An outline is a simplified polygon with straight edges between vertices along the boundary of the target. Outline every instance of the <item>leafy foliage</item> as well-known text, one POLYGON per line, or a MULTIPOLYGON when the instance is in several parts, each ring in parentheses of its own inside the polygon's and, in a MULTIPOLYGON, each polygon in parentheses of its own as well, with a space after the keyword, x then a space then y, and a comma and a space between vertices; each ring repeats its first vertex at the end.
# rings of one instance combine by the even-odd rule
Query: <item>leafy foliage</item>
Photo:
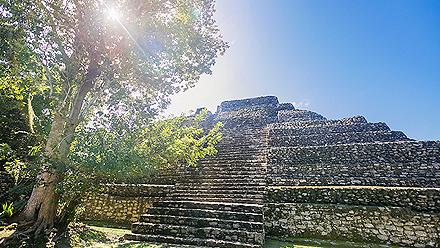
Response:
POLYGON ((208 155, 213 155, 217 152, 215 146, 221 138, 220 128, 222 123, 217 123, 211 130, 204 130, 201 125, 206 116, 206 111, 195 116, 189 117, 182 116, 173 118, 155 121, 142 128, 128 130, 124 129, 110 130, 103 127, 85 127, 84 131, 80 133, 73 145, 71 156, 72 160, 78 165, 77 169, 107 182, 125 182, 141 178, 146 179, 161 170, 176 168, 185 165, 195 166, 198 160, 208 155))
POLYGON ((134 1, 113 1, 109 3, 102 1, 67 1, 35 0, 9 1, 1 1, 2 42, 0 48, 3 61, 0 71, 0 88, 6 95, 23 100, 30 94, 36 95, 49 94, 44 111, 53 114, 72 104, 83 89, 84 81, 93 74, 93 84, 89 86, 95 94, 86 95, 81 110, 81 116, 85 117, 91 109, 104 110, 113 118, 122 118, 121 112, 135 111, 147 123, 162 109, 169 103, 169 96, 193 86, 204 72, 209 74, 217 56, 225 51, 227 44, 223 41, 213 20, 214 5, 213 1, 198 0, 186 1, 164 1, 160 0, 134 1), (119 12, 120 16, 116 21, 108 17, 110 9, 119 12))
POLYGON ((12 203, 3 203, 2 206, 2 212, 0 214, 0 218, 4 218, 11 217, 13 213, 14 209, 14 207, 12 203))

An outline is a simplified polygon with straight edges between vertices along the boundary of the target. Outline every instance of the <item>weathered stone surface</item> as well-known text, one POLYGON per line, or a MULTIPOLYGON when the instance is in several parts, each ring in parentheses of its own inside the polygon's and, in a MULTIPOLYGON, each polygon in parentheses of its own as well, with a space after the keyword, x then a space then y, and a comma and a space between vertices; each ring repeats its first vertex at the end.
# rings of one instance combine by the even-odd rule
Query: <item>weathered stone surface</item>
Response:
POLYGON ((282 110, 278 112, 278 122, 282 122, 301 121, 315 121, 326 120, 326 118, 319 114, 311 111, 305 110, 300 110, 294 109, 296 110, 282 110))
POLYGON ((268 153, 269 169, 269 182, 274 185, 370 185, 393 186, 434 187, 440 187, 440 142, 428 141, 400 141, 392 142, 359 143, 302 147, 272 147, 268 153))
POLYGON ((84 211, 81 215, 81 219, 85 220, 102 221, 124 224, 131 224, 131 223, 139 220, 140 216, 150 208, 154 202, 161 201, 174 187, 174 185, 156 185, 134 184, 119 184, 117 185, 104 185, 103 192, 101 193, 89 194, 83 200, 84 211))
POLYGON ((440 216, 437 212, 428 214, 416 212, 400 207, 387 207, 365 206, 333 204, 299 203, 268 203, 265 209, 265 224, 267 235, 283 235, 310 238, 333 239, 357 241, 364 241, 391 244, 403 246, 438 247, 438 243, 440 231, 440 216), (414 232, 415 228, 421 229, 418 233, 414 232))
POLYGON ((277 106, 277 110, 278 112, 282 110, 295 110, 295 108, 293 104, 291 103, 279 103, 277 106))
POLYGON ((273 186, 268 188, 266 199, 266 203, 306 203, 329 204, 337 204, 361 206, 383 206, 404 207, 419 212, 440 213, 440 188, 389 187, 369 186, 323 186, 319 187, 309 186, 273 186))
POLYGON ((236 110, 240 110, 246 108, 258 106, 262 106, 276 108, 278 105, 278 100, 276 96, 264 96, 260 97, 252 98, 236 100, 225 101, 221 103, 217 110, 217 113, 234 111, 236 110))
POLYGON ((373 131, 371 132, 351 132, 335 133, 315 134, 294 136, 290 135, 285 135, 271 136, 269 140, 269 145, 274 147, 278 146, 279 147, 288 146, 292 147, 299 146, 305 147, 306 146, 320 146, 341 144, 356 143, 384 142, 402 141, 409 140, 403 132, 397 131, 373 131))

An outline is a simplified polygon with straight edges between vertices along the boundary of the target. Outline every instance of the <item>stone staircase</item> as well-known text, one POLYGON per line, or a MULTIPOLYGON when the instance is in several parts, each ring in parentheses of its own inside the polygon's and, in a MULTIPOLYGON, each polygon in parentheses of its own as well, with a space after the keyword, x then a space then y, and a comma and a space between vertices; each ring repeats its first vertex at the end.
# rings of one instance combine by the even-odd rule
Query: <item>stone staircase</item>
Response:
POLYGON ((137 222, 132 224, 132 233, 125 236, 129 239, 143 241, 213 247, 262 247, 265 237, 263 219, 263 202, 265 195, 266 156, 267 146, 267 132, 261 128, 242 128, 238 129, 226 129, 222 131, 223 137, 217 148, 218 152, 216 156, 206 158, 200 161, 198 167, 185 169, 181 179, 177 183, 174 191, 167 200, 155 203, 137 222))

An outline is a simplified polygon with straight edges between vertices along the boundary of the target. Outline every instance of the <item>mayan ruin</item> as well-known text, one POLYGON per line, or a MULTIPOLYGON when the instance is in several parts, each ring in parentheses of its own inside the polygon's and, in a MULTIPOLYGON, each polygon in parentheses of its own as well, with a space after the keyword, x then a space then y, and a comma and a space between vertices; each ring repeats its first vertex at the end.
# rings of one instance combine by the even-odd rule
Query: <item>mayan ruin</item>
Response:
POLYGON ((440 248, 440 0, 358 0, 354 1, 312 0, 4 0, 0 2, 0 248, 397 248, 440 248))
POLYGON ((86 202, 87 214, 84 218, 110 220, 132 224, 132 234, 126 234, 125 239, 214 247, 262 247, 267 236, 294 236, 312 238, 364 241, 408 247, 438 247, 440 236, 440 141, 416 141, 409 138, 401 131, 393 131, 384 123, 370 123, 361 115, 338 120, 329 120, 317 113, 307 110, 300 110, 288 103, 279 103, 275 96, 255 98, 222 102, 215 113, 209 116, 211 124, 218 121, 224 122, 223 138, 218 146, 218 154, 200 161, 197 168, 188 168, 175 177, 162 180, 163 185, 114 185, 104 194, 90 197, 86 202))

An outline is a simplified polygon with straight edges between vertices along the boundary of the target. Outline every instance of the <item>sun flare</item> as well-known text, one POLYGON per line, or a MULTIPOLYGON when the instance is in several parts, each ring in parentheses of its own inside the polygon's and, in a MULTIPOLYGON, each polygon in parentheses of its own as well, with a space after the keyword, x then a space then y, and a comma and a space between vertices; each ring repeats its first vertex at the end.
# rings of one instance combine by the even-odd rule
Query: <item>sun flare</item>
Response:
POLYGON ((108 8, 107 13, 108 17, 112 20, 116 21, 120 19, 121 15, 121 13, 117 10, 113 8, 108 8))

